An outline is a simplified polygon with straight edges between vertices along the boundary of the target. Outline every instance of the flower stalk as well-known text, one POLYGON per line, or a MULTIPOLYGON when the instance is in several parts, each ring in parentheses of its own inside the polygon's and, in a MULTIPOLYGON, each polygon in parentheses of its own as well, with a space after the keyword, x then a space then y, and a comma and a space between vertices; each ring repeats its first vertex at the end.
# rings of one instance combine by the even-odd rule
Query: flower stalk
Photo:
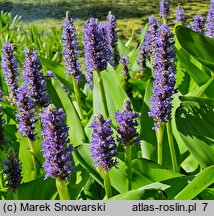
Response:
POLYGON ((162 165, 163 158, 162 154, 163 156, 163 140, 165 128, 165 123, 164 123, 160 125, 158 130, 156 131, 157 145, 157 160, 158 164, 162 165))
POLYGON ((108 199, 112 197, 112 192, 111 183, 109 175, 109 172, 102 169, 104 168, 100 167, 99 166, 98 171, 100 174, 104 182, 104 187, 106 194, 105 198, 108 200, 108 199))
POLYGON ((109 113, 108 109, 106 96, 104 87, 103 82, 101 75, 102 74, 98 71, 97 70, 98 80, 99 88, 102 101, 103 107, 104 107, 105 117, 107 118, 109 117, 109 113))
POLYGON ((129 143, 127 146, 126 144, 125 151, 125 155, 126 171, 126 185, 127 191, 131 190, 132 188, 132 154, 131 147, 132 147, 129 143))
POLYGON ((178 170, 178 166, 177 161, 175 148, 174 143, 172 131, 171 125, 171 121, 168 121, 166 124, 167 132, 168 140, 170 151, 172 163, 172 168, 174 172, 177 172, 178 170))
POLYGON ((66 182, 59 177, 57 177, 56 180, 56 185, 59 195, 60 200, 70 200, 70 196, 66 185, 66 182))

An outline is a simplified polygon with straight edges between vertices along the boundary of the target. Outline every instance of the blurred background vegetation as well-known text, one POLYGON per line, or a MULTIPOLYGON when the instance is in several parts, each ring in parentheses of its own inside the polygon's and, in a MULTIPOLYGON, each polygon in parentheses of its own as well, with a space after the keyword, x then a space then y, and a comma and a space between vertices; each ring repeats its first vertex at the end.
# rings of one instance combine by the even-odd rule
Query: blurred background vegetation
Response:
MULTIPOLYGON (((61 62, 62 60, 60 36, 61 38, 61 29, 66 11, 69 11, 69 14, 74 20, 75 25, 77 29, 77 35, 79 39, 80 48, 82 47, 83 27, 86 20, 90 17, 96 17, 103 22, 110 10, 117 17, 117 29, 119 39, 125 42, 128 40, 134 30, 133 39, 131 44, 132 48, 136 45, 140 32, 144 25, 148 20, 149 16, 154 15, 159 19, 159 0, 77 0, 4 0, 0 4, 0 11, 2 11, 0 17, 0 49, 3 42, 7 41, 16 44, 18 51, 23 49, 23 46, 37 49, 40 53, 40 55, 57 62, 61 62)), ((170 13, 171 11, 170 22, 173 25, 175 14, 175 8, 179 5, 185 10, 187 21, 187 23, 191 22, 194 14, 202 14, 205 18, 209 7, 210 1, 208 0, 195 0, 170 0, 170 13)), ((24 56, 19 53, 20 59, 24 56)))

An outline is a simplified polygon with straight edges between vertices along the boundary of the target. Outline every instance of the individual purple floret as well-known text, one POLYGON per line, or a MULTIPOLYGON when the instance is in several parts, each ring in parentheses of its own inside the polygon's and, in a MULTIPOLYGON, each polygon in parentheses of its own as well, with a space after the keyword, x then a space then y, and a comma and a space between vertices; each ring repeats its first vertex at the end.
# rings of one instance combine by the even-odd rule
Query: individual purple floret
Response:
POLYGON ((194 31, 200 33, 200 34, 204 34, 204 30, 205 24, 203 17, 200 15, 195 15, 193 18, 194 21, 190 24, 189 25, 188 27, 194 31))
POLYGON ((211 1, 211 3, 207 17, 206 24, 206 31, 205 35, 209 37, 214 38, 214 1, 211 1))
POLYGON ((117 43, 118 41, 116 29, 116 17, 110 13, 112 12, 110 11, 107 17, 106 32, 107 32, 108 42, 111 47, 111 51, 112 55, 110 60, 110 64, 115 68, 117 64, 118 64, 120 59, 119 54, 117 50, 117 43))
POLYGON ((82 72, 79 60, 78 60, 77 56, 79 56, 80 51, 79 51, 77 39, 76 34, 76 30, 72 19, 64 19, 64 23, 62 36, 63 52, 64 62, 66 70, 67 75, 69 76, 73 76, 77 84, 81 79, 82 77, 82 72))
POLYGON ((54 72, 49 70, 48 70, 46 74, 46 77, 55 78, 56 78, 56 76, 54 72))
POLYGON ((172 99, 172 95, 176 92, 174 87, 175 83, 175 73, 176 73, 174 64, 175 58, 175 51, 174 44, 173 35, 170 31, 168 25, 162 25, 159 30, 156 41, 156 50, 153 63, 154 75, 155 80, 154 81, 153 94, 151 98, 151 102, 149 116, 153 118, 155 122, 154 130, 158 130, 161 124, 166 122, 171 119, 172 99))
POLYGON ((42 69, 42 66, 39 60, 38 56, 37 51, 31 51, 27 49, 25 49, 25 53, 26 55, 24 64, 23 69, 24 67, 23 75, 23 79, 27 86, 28 86, 30 95, 35 99, 37 105, 42 107, 46 105, 49 101, 49 96, 47 92, 47 85, 44 79, 44 75, 43 74, 40 70, 42 69))
POLYGON ((9 147, 7 159, 3 162, 4 170, 5 171, 3 171, 6 176, 5 180, 6 184, 6 186, 10 189, 14 191, 20 186, 22 179, 21 171, 22 167, 21 168, 21 163, 17 157, 17 155, 14 151, 12 147, 10 149, 9 147))
POLYGON ((16 98, 16 91, 18 87, 18 64, 16 59, 13 54, 14 50, 14 46, 12 44, 8 43, 4 43, 3 45, 2 62, 2 68, 4 75, 5 81, 9 87, 10 95, 11 98, 16 98))
POLYGON ((93 72, 96 71, 101 71, 105 69, 106 69, 107 65, 111 57, 111 50, 110 46, 108 42, 108 38, 106 32, 105 25, 102 23, 98 22, 98 20, 94 18, 91 18, 86 21, 86 23, 84 27, 84 34, 85 32, 84 39, 85 63, 86 77, 88 84, 91 89, 93 88, 93 72))
POLYGON ((117 161, 115 157, 117 156, 117 154, 116 145, 113 137, 112 136, 113 132, 110 126, 111 120, 111 119, 104 120, 102 115, 98 114, 93 121, 90 127, 93 129, 91 144, 91 149, 92 155, 91 155, 94 161, 94 166, 102 168, 105 172, 109 171, 112 167, 117 165, 117 161))
POLYGON ((121 143, 125 146, 136 144, 140 145, 140 138, 136 128, 138 125, 137 119, 139 118, 139 114, 138 114, 135 112, 133 112, 130 104, 130 100, 129 99, 125 99, 123 108, 122 112, 116 111, 115 114, 115 118, 119 126, 117 129, 119 136, 117 136, 117 141, 121 143))
POLYGON ((169 4, 168 0, 161 0, 160 3, 160 15, 162 19, 166 19, 170 14, 169 4))
POLYGON ((186 23, 185 18, 184 9, 182 9, 179 5, 176 9, 176 15, 175 22, 181 22, 183 26, 184 24, 185 26, 185 21, 186 23))
POLYGON ((42 129, 43 139, 42 144, 43 150, 42 150, 45 161, 43 167, 46 173, 45 178, 51 177, 58 178, 62 180, 68 180, 70 177, 70 173, 74 168, 73 163, 73 159, 72 154, 73 148, 68 137, 68 128, 64 122, 65 116, 65 112, 61 108, 57 111, 54 105, 50 103, 49 107, 43 108, 43 113, 40 115, 42 124, 42 129))
POLYGON ((26 85, 26 83, 23 83, 21 87, 17 89, 17 100, 16 102, 18 106, 18 110, 16 116, 17 120, 19 123, 18 127, 18 131, 23 135, 21 136, 27 137, 31 140, 34 141, 36 138, 34 131, 35 127, 34 125, 36 122, 37 121, 34 114, 35 112, 35 102, 30 95, 29 90, 26 85))

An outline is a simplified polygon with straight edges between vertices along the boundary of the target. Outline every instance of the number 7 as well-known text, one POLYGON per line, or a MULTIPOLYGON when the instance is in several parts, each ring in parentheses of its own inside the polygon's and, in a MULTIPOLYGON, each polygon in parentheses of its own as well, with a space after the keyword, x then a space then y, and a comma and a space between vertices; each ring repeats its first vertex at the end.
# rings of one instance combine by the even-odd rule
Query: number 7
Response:
POLYGON ((205 211, 208 204, 209 203, 202 203, 204 206, 203 211, 205 211))

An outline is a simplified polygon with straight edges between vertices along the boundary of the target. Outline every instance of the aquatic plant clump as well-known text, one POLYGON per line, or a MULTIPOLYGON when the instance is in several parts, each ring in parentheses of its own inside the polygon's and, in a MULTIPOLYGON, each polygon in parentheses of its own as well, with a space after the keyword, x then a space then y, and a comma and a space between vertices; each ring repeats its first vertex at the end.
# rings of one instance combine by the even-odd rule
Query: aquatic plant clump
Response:
POLYGON ((7 42, 3 44, 3 45, 2 51, 3 49, 2 57, 2 68, 4 75, 5 81, 9 87, 10 93, 11 95, 9 96, 16 98, 16 93, 18 86, 18 63, 14 55, 15 47, 11 44, 7 42))
POLYGON ((8 153, 7 159, 3 162, 4 171, 3 169, 3 171, 6 176, 5 178, 6 186, 10 189, 14 191, 20 186, 22 179, 22 168, 21 163, 17 156, 18 155, 14 152, 13 148, 9 148, 8 153))
POLYGON ((157 130, 159 129, 161 123, 165 123, 171 119, 172 100, 172 96, 176 91, 174 87, 175 83, 175 74, 176 72, 174 63, 175 59, 175 52, 173 35, 170 31, 168 25, 164 25, 160 26, 157 36, 156 41, 156 51, 154 57, 153 67, 154 71, 154 81, 153 94, 151 98, 151 102, 149 116, 153 118, 155 122, 154 129, 157 130))
POLYGON ((117 127, 117 131, 119 135, 119 137, 117 134, 117 141, 121 143, 125 146, 135 144, 140 145, 140 137, 138 132, 137 131, 138 122, 137 121, 139 118, 139 114, 138 114, 132 110, 129 98, 124 101, 124 104, 122 112, 118 111, 115 112, 115 118, 117 122, 120 125, 117 127))
POLYGON ((86 77, 86 79, 90 88, 93 88, 93 71, 97 71, 101 72, 102 70, 106 69, 107 65, 111 58, 111 48, 108 42, 108 38, 106 32, 105 24, 100 22, 98 22, 98 20, 94 18, 91 18, 86 21, 86 23, 84 27, 84 34, 85 32, 84 39, 85 63, 86 77))
POLYGON ((94 165, 101 168, 105 171, 107 172, 108 171, 113 167, 117 165, 117 161, 116 158, 117 154, 117 150, 114 138, 113 137, 113 132, 110 126, 111 122, 111 119, 104 120, 103 116, 99 113, 95 118, 90 126, 93 130, 91 142, 91 157, 92 157, 94 161, 94 165))
POLYGON ((82 78, 82 72, 80 63, 77 57, 78 57, 80 53, 77 40, 76 34, 76 30, 72 19, 67 19, 67 17, 64 21, 62 37, 63 53, 64 61, 66 69, 66 72, 68 76, 73 76, 76 82, 78 83, 82 78))
POLYGON ((74 169, 72 153, 73 149, 68 136, 68 127, 63 121, 65 118, 65 114, 62 108, 57 111, 54 105, 51 103, 48 107, 44 108, 42 113, 40 116, 42 124, 42 131, 43 139, 42 144, 43 150, 42 150, 45 161, 43 167, 46 173, 45 178, 51 177, 58 178, 62 180, 68 180, 70 177, 70 172, 74 169))

